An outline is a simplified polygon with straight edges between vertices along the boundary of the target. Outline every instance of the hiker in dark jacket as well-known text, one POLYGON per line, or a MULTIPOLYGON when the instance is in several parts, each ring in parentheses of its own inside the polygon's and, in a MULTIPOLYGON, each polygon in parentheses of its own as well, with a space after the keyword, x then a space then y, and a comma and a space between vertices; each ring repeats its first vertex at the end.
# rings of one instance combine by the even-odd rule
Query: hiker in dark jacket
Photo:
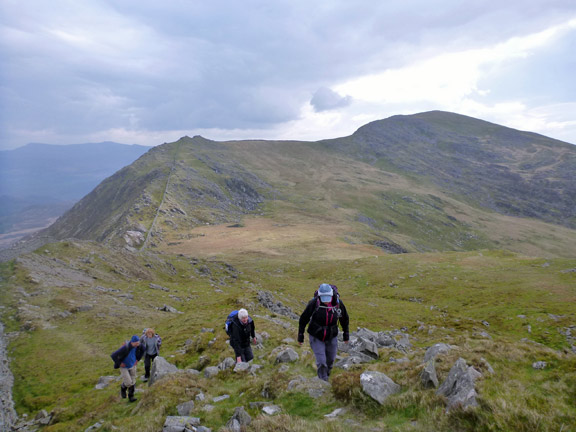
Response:
POLYGON ((162 342, 161 337, 155 332, 153 328, 145 329, 140 341, 144 348, 144 361, 145 369, 144 382, 148 381, 150 377, 151 364, 154 360, 159 354, 160 349, 162 342))
POLYGON ((349 339, 349 317, 344 304, 338 297, 331 285, 325 283, 320 285, 317 296, 310 301, 301 315, 299 321, 298 341, 300 345, 304 342, 304 330, 308 324, 308 329, 310 345, 315 355, 316 360, 318 377, 327 382, 338 350, 338 322, 342 326, 344 343, 348 343, 349 339))
POLYGON ((140 340, 137 335, 133 335, 129 342, 127 341, 117 350, 110 355, 113 360, 115 369, 119 368, 122 380, 121 389, 121 397, 126 398, 128 390, 129 401, 133 402, 137 400, 134 396, 136 380, 136 367, 137 363, 142 357, 144 353, 144 347, 140 344, 140 340))
POLYGON ((253 320, 248 314, 247 309, 240 309, 237 315, 232 321, 230 335, 230 344, 235 352, 236 362, 248 362, 254 358, 250 344, 251 340, 255 345, 257 342, 255 335, 255 328, 253 320))

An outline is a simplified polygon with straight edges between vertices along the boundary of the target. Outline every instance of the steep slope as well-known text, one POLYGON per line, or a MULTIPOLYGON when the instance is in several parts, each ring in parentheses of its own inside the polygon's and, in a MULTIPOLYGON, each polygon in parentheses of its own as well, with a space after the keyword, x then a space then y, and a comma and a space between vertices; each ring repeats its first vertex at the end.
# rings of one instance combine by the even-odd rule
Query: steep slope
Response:
POLYGON ((218 241, 218 237, 240 242, 235 249, 240 254, 245 246, 256 253, 288 254, 313 250, 321 254, 337 249, 365 255, 380 249, 390 253, 506 248, 533 255, 569 256, 575 252, 574 209, 575 186, 570 181, 576 161, 576 147, 537 135, 521 132, 451 113, 433 112, 407 116, 399 116, 367 125, 349 137, 317 142, 242 141, 214 142, 201 137, 183 138, 176 142, 156 147, 133 164, 110 177, 42 234, 57 239, 72 237, 95 240, 138 248, 156 246, 171 252, 188 253, 202 247, 209 255, 230 249, 234 242, 218 241), (224 224, 234 224, 234 232, 224 224))
POLYGON ((576 146, 532 133, 519 131, 469 117, 447 112, 434 111, 410 116, 396 116, 363 126, 351 136, 324 142, 327 147, 337 149, 374 165, 414 176, 424 181, 431 181, 437 186, 468 203, 508 215, 534 218, 572 228, 576 228, 576 146))

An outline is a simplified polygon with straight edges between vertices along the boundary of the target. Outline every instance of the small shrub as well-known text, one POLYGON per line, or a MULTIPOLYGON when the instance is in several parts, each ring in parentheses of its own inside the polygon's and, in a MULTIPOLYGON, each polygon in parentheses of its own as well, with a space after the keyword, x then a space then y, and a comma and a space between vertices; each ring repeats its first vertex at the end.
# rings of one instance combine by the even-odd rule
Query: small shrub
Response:
POLYGON ((360 372, 345 372, 333 377, 332 382, 332 391, 336 399, 346 402, 350 402, 353 398, 353 394, 358 391, 361 391, 360 376, 360 372))

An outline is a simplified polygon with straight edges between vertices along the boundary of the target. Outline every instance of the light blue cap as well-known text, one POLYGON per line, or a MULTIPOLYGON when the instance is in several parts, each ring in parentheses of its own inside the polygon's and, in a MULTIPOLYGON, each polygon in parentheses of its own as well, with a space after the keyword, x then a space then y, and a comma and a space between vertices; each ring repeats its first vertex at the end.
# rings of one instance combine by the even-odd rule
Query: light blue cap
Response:
POLYGON ((333 292, 332 287, 328 284, 324 283, 319 286, 318 293, 319 296, 321 301, 326 303, 331 301, 333 296, 333 292))

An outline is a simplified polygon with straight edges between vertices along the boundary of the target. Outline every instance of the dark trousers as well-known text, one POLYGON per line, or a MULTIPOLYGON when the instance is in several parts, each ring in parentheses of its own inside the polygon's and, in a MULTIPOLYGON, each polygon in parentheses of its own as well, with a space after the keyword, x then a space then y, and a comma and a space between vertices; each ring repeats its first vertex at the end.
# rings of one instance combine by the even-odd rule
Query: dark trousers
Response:
POLYGON ((145 368, 145 378, 149 378, 150 376, 151 362, 152 364, 153 360, 157 357, 157 354, 151 354, 153 355, 145 354, 144 362, 145 368))
POLYGON ((318 377, 327 382, 337 353, 338 345, 338 341, 337 336, 327 341, 323 341, 311 335, 309 337, 311 349, 314 353, 316 360, 318 377))
POLYGON ((241 350, 240 355, 242 362, 248 362, 254 358, 251 346, 250 345, 246 347, 241 347, 240 350, 241 350))

